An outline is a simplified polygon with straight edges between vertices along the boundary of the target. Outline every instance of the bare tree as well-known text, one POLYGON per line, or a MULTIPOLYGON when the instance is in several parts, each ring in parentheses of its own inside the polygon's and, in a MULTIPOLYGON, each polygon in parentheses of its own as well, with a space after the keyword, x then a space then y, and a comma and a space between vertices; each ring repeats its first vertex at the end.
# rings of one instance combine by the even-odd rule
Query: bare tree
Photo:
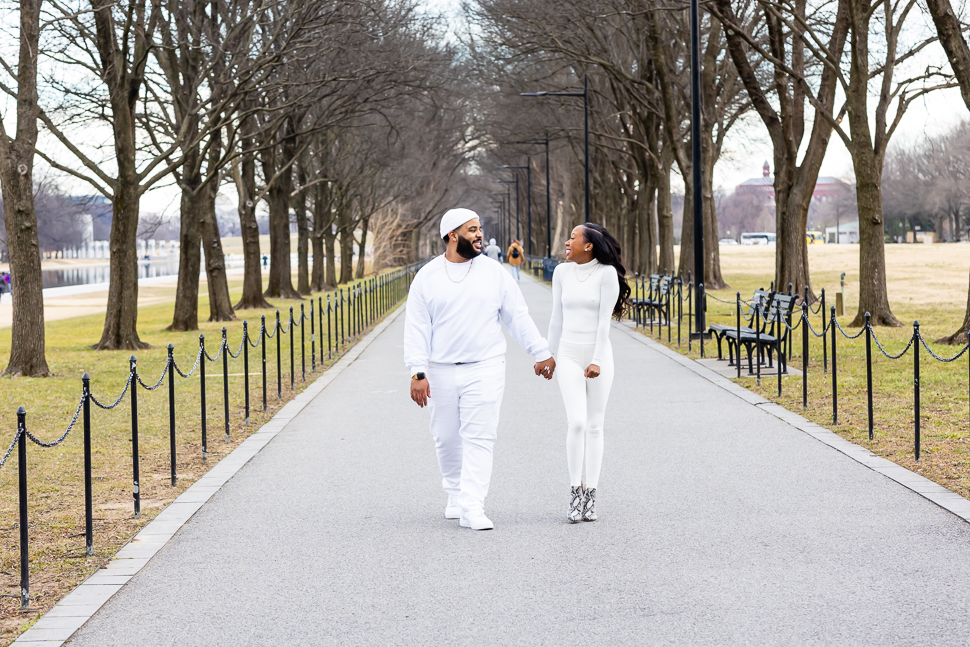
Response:
POLYGON ((17 113, 15 136, 10 137, 0 118, 0 186, 2 190, 4 221, 6 228, 12 283, 17 287, 12 295, 13 309, 10 358, 3 375, 50 376, 45 349, 45 328, 37 218, 35 209, 33 172, 35 149, 38 136, 37 122, 39 110, 37 85, 41 0, 21 0, 20 5, 19 44, 19 58, 16 70, 5 61, 0 61, 15 84, 3 85, 3 90, 16 99, 17 113))

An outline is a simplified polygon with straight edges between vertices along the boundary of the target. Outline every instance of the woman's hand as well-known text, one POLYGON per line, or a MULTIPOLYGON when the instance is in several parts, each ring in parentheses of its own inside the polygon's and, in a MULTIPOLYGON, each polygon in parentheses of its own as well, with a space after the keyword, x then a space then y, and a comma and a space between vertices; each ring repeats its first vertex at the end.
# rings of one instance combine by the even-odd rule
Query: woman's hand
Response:
POLYGON ((599 376, 601 372, 601 370, 599 366, 595 364, 590 364, 585 371, 585 377, 589 379, 595 378, 599 376))

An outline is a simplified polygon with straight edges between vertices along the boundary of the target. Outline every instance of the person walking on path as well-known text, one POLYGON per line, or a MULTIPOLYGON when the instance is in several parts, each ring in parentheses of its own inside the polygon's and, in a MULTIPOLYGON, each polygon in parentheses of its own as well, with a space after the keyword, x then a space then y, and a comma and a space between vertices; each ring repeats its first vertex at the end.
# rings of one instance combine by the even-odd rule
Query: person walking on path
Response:
POLYGON ((613 353, 609 338, 611 317, 621 318, 631 290, 626 281, 618 242, 604 227, 587 223, 574 228, 565 245, 567 262, 556 266, 553 276, 553 309, 549 327, 548 340, 558 364, 557 378, 567 415, 566 453, 570 484, 570 504, 567 519, 570 523, 597 520, 595 504, 604 448, 604 420, 614 375, 613 353), (583 478, 584 453, 586 472, 585 484, 583 478))
POLYGON ((513 240, 513 242, 509 248, 507 258, 510 266, 515 277, 516 281, 520 281, 520 267, 523 261, 524 253, 523 249, 519 240, 513 240))
POLYGON ((489 241, 489 245, 485 248, 485 252, 486 256, 496 261, 500 262, 501 258, 501 248, 496 244, 496 240, 492 237, 489 241))
POLYGON ((434 258, 417 273, 410 288, 406 310, 403 357, 411 375, 410 397, 421 407, 430 405, 431 425, 444 490, 448 497, 444 518, 460 520, 460 526, 480 531, 494 528, 483 509, 489 486, 501 403, 504 394, 506 339, 501 326, 503 322, 519 346, 535 358, 534 373, 551 380, 556 364, 546 342, 536 328, 520 290, 500 264, 482 254, 482 232, 478 214, 468 209, 451 209, 442 216, 439 231, 448 248, 444 255, 434 258))

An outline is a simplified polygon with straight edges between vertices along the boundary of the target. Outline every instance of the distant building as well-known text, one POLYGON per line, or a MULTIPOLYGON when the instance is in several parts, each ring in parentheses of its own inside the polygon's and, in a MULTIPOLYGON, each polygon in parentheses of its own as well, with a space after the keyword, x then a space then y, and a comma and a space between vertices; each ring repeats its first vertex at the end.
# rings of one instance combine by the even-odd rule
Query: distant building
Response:
POLYGON ((842 223, 836 226, 825 227, 825 242, 831 244, 854 244, 859 242, 859 224, 857 220, 852 222, 842 223))
MULTIPOLYGON (((850 185, 834 177, 821 176, 817 180, 812 199, 817 203, 824 203, 851 192, 850 185)), ((767 201, 774 201, 774 187, 769 164, 766 160, 763 166, 763 176, 759 178, 754 178, 747 180, 736 187, 737 192, 761 195, 767 201)))

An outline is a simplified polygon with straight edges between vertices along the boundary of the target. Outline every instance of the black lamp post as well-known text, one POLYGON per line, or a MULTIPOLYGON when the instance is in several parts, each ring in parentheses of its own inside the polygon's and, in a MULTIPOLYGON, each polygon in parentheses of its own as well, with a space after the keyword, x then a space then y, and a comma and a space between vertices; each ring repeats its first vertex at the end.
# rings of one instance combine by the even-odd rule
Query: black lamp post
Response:
MULTIPOLYGON (((550 184, 549 147, 549 143, 548 134, 544 139, 538 140, 530 140, 518 142, 513 142, 520 144, 543 144, 545 147, 545 161, 546 183, 546 216, 547 250, 546 257, 551 257, 551 207, 550 184)), ((530 246, 531 244, 531 234, 530 236, 530 246)))
POLYGON ((584 158, 585 180, 585 221, 590 223, 590 184, 589 175, 590 171, 589 162, 589 121, 588 98, 588 76, 584 74, 583 92, 554 92, 544 91, 529 93, 520 93, 521 96, 557 96, 582 97, 584 106, 584 158))
POLYGON ((696 283, 695 298, 695 332, 698 336, 702 335, 705 328, 704 296, 705 264, 703 214, 701 138, 700 124, 701 114, 700 97, 699 13, 698 0, 690 0, 691 52, 692 147, 694 242, 694 279, 696 283))
POLYGON ((503 225, 505 202, 505 192, 490 192, 489 194, 496 209, 496 217, 499 229, 498 238, 500 241, 504 241, 503 234, 503 225))
MULTIPOLYGON (((493 180, 493 183, 515 184, 516 190, 516 209, 515 207, 516 238, 519 238, 519 187, 517 173, 512 180, 493 180)), ((510 200, 509 205, 511 211, 511 202, 510 200)), ((510 190, 510 186, 506 188, 510 190)))
MULTIPOLYGON (((525 169, 527 172, 527 221, 528 243, 528 254, 532 256, 532 231, 531 208, 531 157, 527 157, 527 165, 503 165, 498 168, 517 169, 525 169)), ((518 204, 518 193, 517 194, 517 206, 518 204)), ((517 232, 518 234, 518 225, 517 232)))

